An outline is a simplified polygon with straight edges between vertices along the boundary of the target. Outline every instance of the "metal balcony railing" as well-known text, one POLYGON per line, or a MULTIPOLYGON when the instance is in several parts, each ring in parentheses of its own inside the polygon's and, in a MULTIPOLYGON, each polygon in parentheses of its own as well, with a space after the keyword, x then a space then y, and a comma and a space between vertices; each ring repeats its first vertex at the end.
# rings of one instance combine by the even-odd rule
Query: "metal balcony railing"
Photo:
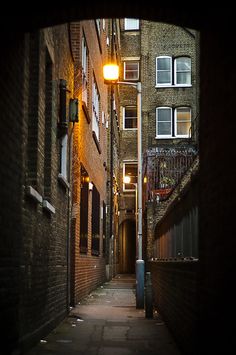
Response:
POLYGON ((184 145, 186 146, 157 147, 147 150, 144 155, 143 164, 143 170, 146 182, 143 189, 145 201, 162 201, 168 198, 173 189, 178 185, 183 176, 187 171, 189 169, 198 153, 196 145, 184 145))

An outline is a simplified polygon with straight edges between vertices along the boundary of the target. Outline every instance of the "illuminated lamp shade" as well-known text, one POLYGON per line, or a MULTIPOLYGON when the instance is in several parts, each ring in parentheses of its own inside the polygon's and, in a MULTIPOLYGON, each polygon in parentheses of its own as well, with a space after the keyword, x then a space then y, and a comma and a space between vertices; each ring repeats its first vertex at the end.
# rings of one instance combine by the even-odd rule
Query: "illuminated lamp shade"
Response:
POLYGON ((108 64, 103 66, 103 75, 105 82, 114 82, 118 81, 119 75, 119 66, 115 64, 108 64))
POLYGON ((129 184, 131 181, 131 180, 130 176, 124 176, 124 182, 125 184, 129 184))

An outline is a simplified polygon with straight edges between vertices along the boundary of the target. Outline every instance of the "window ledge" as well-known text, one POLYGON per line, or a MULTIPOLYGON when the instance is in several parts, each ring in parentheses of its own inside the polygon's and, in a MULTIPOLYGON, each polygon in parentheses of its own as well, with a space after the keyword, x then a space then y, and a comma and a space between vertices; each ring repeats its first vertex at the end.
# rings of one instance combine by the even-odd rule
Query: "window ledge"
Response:
POLYGON ((60 173, 58 175, 58 180, 65 188, 69 189, 70 185, 66 178, 60 173))
POLYGON ((43 202, 43 199, 41 195, 31 186, 27 186, 26 190, 27 196, 31 197, 34 201, 41 203, 43 202))
POLYGON ((98 150, 99 154, 101 154, 101 148, 98 140, 95 132, 94 131, 92 132, 93 138, 94 140, 98 150))
POLYGON ((43 200, 43 208, 51 213, 55 214, 55 207, 48 202, 47 200, 43 200))
POLYGON ((159 88, 157 89, 162 88, 190 88, 193 86, 191 85, 169 85, 165 84, 167 85, 155 85, 155 88, 159 88))
POLYGON ((82 103, 82 108, 86 118, 87 122, 90 123, 91 122, 91 118, 90 118, 87 106, 85 102, 83 100, 82 103))
POLYGON ((188 139, 192 138, 188 136, 168 136, 164 137, 160 136, 156 136, 155 139, 188 139))
POLYGON ((137 131, 137 128, 123 128, 123 131, 137 131))

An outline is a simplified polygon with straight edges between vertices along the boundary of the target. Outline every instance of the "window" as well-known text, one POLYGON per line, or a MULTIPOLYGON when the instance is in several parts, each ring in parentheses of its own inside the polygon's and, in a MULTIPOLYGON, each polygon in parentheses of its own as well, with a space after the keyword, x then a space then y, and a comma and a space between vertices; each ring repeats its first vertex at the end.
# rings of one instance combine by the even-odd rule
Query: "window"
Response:
POLYGON ((191 109, 188 107, 179 107, 175 109, 168 107, 158 107, 156 110, 156 138, 186 138, 190 137, 191 117, 191 109))
POLYGON ((92 255, 99 255, 100 243, 100 195, 95 185, 93 185, 92 196, 92 245, 91 247, 92 251, 92 255))
POLYGON ((190 136, 191 118, 191 112, 189 108, 185 108, 183 107, 181 108, 177 108, 175 111, 175 121, 176 131, 175 133, 177 137, 188 137, 190 136))
POLYGON ((138 80, 139 78, 139 62, 137 61, 128 61, 124 62, 124 80, 130 80, 130 81, 134 80, 138 80))
POLYGON ((82 100, 87 106, 87 100, 88 82, 88 51, 86 41, 83 35, 82 40, 82 100))
POLYGON ((175 59, 175 85, 191 85, 191 59, 188 57, 180 57, 175 59))
POLYGON ((160 87, 171 86, 191 86, 191 58, 187 57, 179 57, 174 59, 173 61, 172 57, 168 56, 160 56, 156 58, 156 86, 160 87), (173 63, 175 64, 173 68, 173 63))
POLYGON ((123 164, 123 182, 125 176, 129 176, 131 180, 130 179, 130 183, 124 183, 123 186, 124 191, 131 191, 135 190, 136 186, 134 185, 137 184, 138 166, 136 162, 128 162, 123 164))
POLYGON ((125 106, 123 110, 123 125, 124 129, 137 129, 137 107, 129 106, 125 106))
POLYGON ((101 30, 101 19, 96 19, 96 27, 99 35, 100 37, 101 32, 100 28, 101 30))
POLYGON ((98 141, 99 141, 99 113, 100 101, 100 97, 97 86, 95 78, 94 77, 93 83, 92 108, 92 129, 95 134, 98 141))
POLYGON ((156 113, 156 118, 157 128, 156 126, 157 133, 157 137, 167 138, 172 137, 172 109, 167 107, 160 107, 162 108, 157 108, 156 113))
POLYGON ((64 179, 67 180, 67 152, 68 136, 66 133, 61 139, 61 152, 60 159, 61 157, 60 164, 60 172, 64 179))
POLYGON ((46 50, 45 57, 45 124, 44 147, 44 197, 50 199, 52 186, 51 182, 52 176, 52 163, 51 165, 52 159, 52 116, 53 118, 52 111, 52 79, 53 79, 52 75, 53 67, 51 58, 48 50, 46 50))
POLYGON ((124 29, 127 30, 139 30, 139 19, 129 18, 125 18, 124 29))
POLYGON ((107 223, 106 218, 106 205, 104 201, 103 202, 103 207, 102 205, 103 213, 103 255, 107 254, 106 253, 106 221, 107 223))
POLYGON ((166 57, 162 56, 164 57, 157 57, 156 60, 156 85, 161 86, 161 85, 165 86, 167 85, 171 85, 172 79, 172 68, 171 57, 166 57))
POLYGON ((80 208, 80 253, 87 253, 88 235, 88 195, 89 191, 88 187, 89 181, 89 177, 87 171, 85 170, 83 166, 81 166, 81 177, 80 208))

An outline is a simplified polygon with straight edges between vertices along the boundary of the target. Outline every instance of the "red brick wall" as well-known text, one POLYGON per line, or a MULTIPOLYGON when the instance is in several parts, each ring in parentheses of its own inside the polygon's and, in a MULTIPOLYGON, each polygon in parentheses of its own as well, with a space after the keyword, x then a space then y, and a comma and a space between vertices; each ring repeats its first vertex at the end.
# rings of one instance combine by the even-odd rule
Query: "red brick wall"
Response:
POLYGON ((73 141, 73 210, 72 222, 73 226, 72 230, 71 259, 71 298, 72 304, 75 304, 92 290, 105 281, 105 261, 103 253, 102 240, 102 220, 100 220, 100 256, 91 256, 92 220, 92 192, 89 190, 88 221, 88 249, 86 254, 80 254, 80 208, 84 208, 80 204, 80 169, 81 163, 86 170, 89 176, 89 180, 95 185, 100 195, 100 207, 104 200, 106 204, 106 186, 107 174, 105 168, 107 161, 107 131, 105 123, 102 123, 102 111, 104 112, 106 120, 108 111, 107 102, 107 86, 103 83, 102 67, 107 57, 106 37, 107 33, 107 21, 105 31, 104 31, 101 24, 100 48, 94 20, 71 24, 72 50, 75 62, 75 86, 74 90, 78 95, 80 101, 79 108, 79 123, 75 125, 73 141), (86 117, 85 113, 82 107, 82 95, 81 91, 82 85, 81 48, 82 38, 83 34, 86 40, 89 55, 88 92, 87 111, 89 117, 86 117), (93 137, 92 128, 92 92, 93 76, 95 77, 100 97, 99 148, 97 146, 93 137))

